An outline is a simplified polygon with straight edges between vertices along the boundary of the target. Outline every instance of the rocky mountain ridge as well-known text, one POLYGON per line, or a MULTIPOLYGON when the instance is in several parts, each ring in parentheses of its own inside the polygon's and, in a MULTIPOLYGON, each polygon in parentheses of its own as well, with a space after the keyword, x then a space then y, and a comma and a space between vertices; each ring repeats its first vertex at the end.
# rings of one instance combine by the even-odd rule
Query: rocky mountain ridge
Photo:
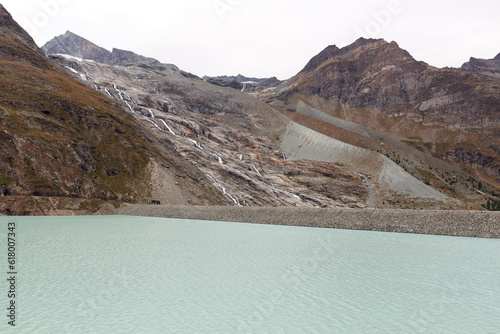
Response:
POLYGON ((212 85, 208 82, 184 76, 176 68, 131 66, 120 68, 58 56, 51 56, 62 66, 73 70, 68 72, 94 88, 122 103, 132 115, 151 124, 152 128, 168 139, 185 158, 196 165, 212 180, 235 205, 285 205, 342 206, 359 207, 365 200, 369 206, 400 205, 431 207, 440 207, 444 204, 454 206, 448 195, 443 195, 422 183, 426 180, 418 174, 412 175, 383 155, 369 147, 370 152, 350 144, 346 145, 338 140, 325 138, 318 133, 295 123, 283 110, 270 107, 253 99, 246 92, 212 85), (308 146, 300 143, 315 143, 327 151, 338 152, 334 156, 320 153, 313 159, 301 151, 308 146), (332 179, 336 173, 343 174, 342 170, 348 172, 350 186, 339 187, 332 179), (327 177, 317 174, 319 164, 327 177), (305 168, 314 172, 305 178, 305 168), (331 164, 337 168, 327 173, 331 164), (262 144, 249 146, 249 141, 262 144))
POLYGON ((480 59, 472 57, 470 58, 469 62, 462 65, 461 70, 471 72, 482 74, 493 78, 500 79, 500 52, 495 58, 491 59, 480 59))
POLYGON ((139 63, 147 65, 158 65, 161 63, 157 60, 152 58, 142 56, 130 51, 122 50, 114 48, 111 52, 69 31, 68 30, 65 34, 55 37, 44 45, 42 49, 45 54, 63 54, 107 64, 124 66, 128 64, 137 64, 139 63))
MULTIPOLYGON (((362 39, 343 49, 331 46, 312 59, 300 73, 275 88, 274 104, 285 109, 295 110, 295 103, 300 99, 326 115, 353 122, 394 138, 441 159, 450 160, 467 169, 472 168, 480 173, 492 189, 498 189, 500 182, 500 135, 498 131, 500 124, 500 81, 474 73, 451 69, 438 69, 416 60, 394 42, 389 43, 383 40, 362 39)), ((273 99, 266 95, 268 101, 273 99)))

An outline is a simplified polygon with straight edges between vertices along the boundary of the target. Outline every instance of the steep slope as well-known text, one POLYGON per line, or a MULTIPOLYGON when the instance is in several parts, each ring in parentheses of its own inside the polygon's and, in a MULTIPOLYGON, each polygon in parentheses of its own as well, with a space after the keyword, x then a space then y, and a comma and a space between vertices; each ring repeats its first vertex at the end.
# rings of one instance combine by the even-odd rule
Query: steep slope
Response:
POLYGON ((122 202, 142 202, 151 198, 154 188, 150 181, 154 173, 165 173, 160 166, 170 167, 187 180, 184 185, 187 190, 178 194, 178 198, 203 204, 209 203, 220 204, 225 202, 209 196, 213 190, 209 183, 195 182, 197 171, 164 148, 155 145, 155 139, 142 130, 135 120, 123 111, 121 107, 101 94, 76 81, 53 66, 27 33, 14 21, 9 13, 0 4, 0 212, 11 214, 43 214, 60 210, 69 210, 82 213, 94 211, 103 205, 103 201, 114 201, 115 206, 122 202))
POLYGON ((46 60, 43 52, 38 47, 31 37, 15 22, 10 14, 6 10, 0 3, 0 40, 1 44, 0 53, 1 59, 5 62, 22 62, 34 66, 42 68, 50 68, 50 66, 46 60))
MULTIPOLYGON (((278 100, 273 104, 285 109, 296 110, 297 101, 301 99, 311 106, 330 116, 356 123, 408 144, 426 153, 455 163, 467 170, 470 178, 482 180, 481 184, 490 184, 488 191, 494 191, 500 184, 500 81, 473 73, 449 69, 438 69, 417 61, 394 42, 388 43, 382 40, 359 39, 353 45, 340 49, 332 45, 310 61, 302 71, 276 89, 278 100)), ((469 183, 471 187, 478 188, 479 181, 469 183)), ((379 145, 376 150, 385 149, 379 145)))
MULTIPOLYGON (((294 112, 282 110, 280 111, 294 121, 329 137, 372 152, 371 157, 363 166, 370 169, 369 175, 373 175, 378 182, 372 182, 374 187, 378 187, 383 193, 384 183, 379 176, 385 174, 387 170, 383 164, 377 163, 381 158, 390 159, 403 169, 394 173, 401 175, 405 175, 402 171, 410 174, 422 182, 453 198, 458 198, 467 202, 484 203, 484 197, 476 192, 478 184, 474 179, 474 175, 467 172, 460 168, 379 132, 364 126, 329 115, 311 106, 301 99, 297 99, 292 105, 294 112)), ((399 193, 410 184, 415 184, 414 180, 406 178, 398 178, 401 185, 391 185, 392 190, 399 193)), ((345 165, 355 164, 357 161, 349 161, 352 157, 352 153, 339 151, 342 155, 337 155, 337 159, 343 160, 345 165)), ((321 160, 329 159, 331 155, 330 149, 325 148, 317 152, 314 158, 321 160)), ((412 198, 421 196, 419 189, 425 188, 421 183, 413 194, 406 192, 407 197, 406 201, 415 202, 412 198)), ((387 197, 385 201, 382 197, 381 202, 391 202, 398 201, 402 203, 404 199, 387 197)), ((311 150, 310 154, 314 151, 314 147, 309 147, 310 141, 301 145, 301 149, 311 150)))
POLYGON ((390 192, 394 195, 418 199, 446 200, 446 196, 432 188, 419 181, 406 172, 390 159, 376 152, 351 145, 314 131, 310 129, 295 123, 290 122, 281 145, 282 149, 289 154, 291 159, 303 159, 334 162, 343 165, 349 165, 364 175, 367 175, 376 180, 373 184, 379 189, 378 193, 387 199, 389 194, 383 194, 384 191, 390 192))
POLYGON ((479 59, 471 57, 469 61, 461 66, 461 70, 465 71, 478 73, 487 76, 498 79, 500 79, 500 53, 493 59, 479 59))
POLYGON ((220 191, 220 195, 233 205, 256 206, 298 206, 365 207, 366 190, 361 179, 355 174, 330 163, 309 161, 287 161, 279 150, 279 139, 285 130, 289 120, 271 107, 240 91, 212 85, 202 80, 186 77, 174 66, 163 65, 145 67, 140 64, 126 67, 114 66, 60 56, 50 57, 78 79, 121 104, 154 136, 165 145, 172 147, 188 161, 196 166, 220 191))

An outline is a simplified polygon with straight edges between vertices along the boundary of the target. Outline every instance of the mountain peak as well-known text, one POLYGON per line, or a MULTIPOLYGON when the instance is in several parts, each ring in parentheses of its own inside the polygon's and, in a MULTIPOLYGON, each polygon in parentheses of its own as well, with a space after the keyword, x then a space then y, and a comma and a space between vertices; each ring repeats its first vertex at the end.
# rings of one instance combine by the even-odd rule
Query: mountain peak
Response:
POLYGON ((365 59, 373 59, 381 57, 387 62, 406 62, 408 61, 415 62, 415 61, 408 52, 400 48, 396 42, 392 41, 390 43, 382 39, 369 39, 361 37, 353 43, 340 49, 335 45, 329 46, 316 56, 315 55, 301 72, 311 72, 326 64, 331 59, 339 57, 339 58, 357 58, 361 57, 365 59))
POLYGON ((360 53, 364 51, 364 50, 368 50, 372 49, 374 50, 379 49, 398 50, 402 50, 396 42, 388 42, 383 39, 377 39, 365 38, 361 37, 351 44, 345 47, 340 50, 342 56, 350 57, 353 53, 360 53))
POLYGON ((65 54, 76 57, 92 60, 103 63, 111 56, 111 52, 103 48, 68 30, 65 34, 55 37, 44 45, 41 49, 47 54, 65 54))
MULTIPOLYGON (((428 65, 417 61, 406 51, 395 42, 388 42, 382 39, 372 39, 360 38, 352 44, 340 49, 335 46, 330 46, 312 59, 300 73, 288 81, 288 89, 281 92, 284 99, 296 93, 304 95, 315 94, 325 99, 334 98, 340 98, 343 103, 351 96, 347 93, 359 89, 359 78, 365 78, 372 81, 372 77, 385 78, 381 81, 389 82, 398 79, 396 73, 407 73, 411 76, 415 73, 421 73, 427 69, 428 65)), ((359 95, 361 102, 357 101, 359 106, 372 103, 376 100, 374 96, 367 93, 375 94, 377 90, 372 87, 363 87, 365 93, 359 95)), ((409 101, 408 97, 401 91, 397 90, 394 94, 404 103, 409 101)), ((376 107, 384 108, 388 99, 384 97, 376 102, 376 107)), ((378 81, 374 86, 385 86, 378 81)), ((392 96, 390 100, 394 100, 397 98, 392 96)))
POLYGON ((496 60, 500 60, 500 52, 494 59, 496 60))
POLYGON ((79 36, 76 34, 75 34, 69 30, 68 30, 64 33, 66 34, 60 35, 65 37, 74 36, 81 37, 79 36))
POLYGON ((353 43, 349 46, 356 47, 357 47, 375 43, 388 43, 383 39, 377 39, 360 37, 353 43))
POLYGON ((143 63, 149 65, 156 65, 161 63, 155 59, 138 55, 133 52, 114 48, 111 52, 70 31, 68 30, 65 34, 55 37, 44 45, 41 49, 47 54, 65 54, 84 59, 93 60, 97 62, 112 65, 124 65, 132 63, 143 63))

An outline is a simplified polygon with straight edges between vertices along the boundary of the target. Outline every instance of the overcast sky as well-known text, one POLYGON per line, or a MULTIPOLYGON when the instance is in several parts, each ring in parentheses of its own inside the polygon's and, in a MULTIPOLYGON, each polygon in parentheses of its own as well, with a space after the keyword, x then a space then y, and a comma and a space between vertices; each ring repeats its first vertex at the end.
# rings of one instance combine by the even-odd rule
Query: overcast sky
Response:
POLYGON ((143 0, 139 1, 117 0, 2 0, 2 4, 31 35, 40 46, 52 38, 69 30, 109 50, 114 47, 128 50, 179 66, 183 70, 199 75, 235 75, 240 73, 247 76, 288 78, 300 71, 311 58, 329 45, 335 44, 340 47, 352 44, 358 37, 383 38, 388 41, 395 41, 417 59, 438 67, 460 66, 472 56, 478 58, 492 58, 500 52, 500 0, 274 0, 143 0))

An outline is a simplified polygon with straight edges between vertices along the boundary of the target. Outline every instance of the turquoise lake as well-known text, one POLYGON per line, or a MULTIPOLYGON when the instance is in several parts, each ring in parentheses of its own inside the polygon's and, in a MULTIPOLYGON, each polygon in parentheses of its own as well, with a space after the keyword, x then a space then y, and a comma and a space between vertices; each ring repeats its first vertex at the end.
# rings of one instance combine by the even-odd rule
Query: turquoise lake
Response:
POLYGON ((500 333, 500 240, 294 227, 120 216, 94 217, 0 217, 0 264, 0 306, 3 311, 0 333, 311 333, 500 333), (7 324, 8 291, 7 234, 8 222, 16 222, 16 328, 7 324))

